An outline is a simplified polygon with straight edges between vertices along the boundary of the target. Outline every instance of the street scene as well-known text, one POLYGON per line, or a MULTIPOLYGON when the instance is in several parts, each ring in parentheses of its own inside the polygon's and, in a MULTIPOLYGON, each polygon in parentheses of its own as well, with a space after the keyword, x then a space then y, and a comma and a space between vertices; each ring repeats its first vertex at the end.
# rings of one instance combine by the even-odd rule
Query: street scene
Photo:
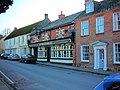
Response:
POLYGON ((97 84, 98 84, 102 81, 105 76, 104 75, 100 75, 84 72, 82 72, 70 70, 54 67, 41 65, 39 63, 35 64, 28 64, 20 63, 17 61, 0 60, 0 70, 6 75, 14 82, 15 86, 18 90, 68 90, 93 90, 97 84))
POLYGON ((120 0, 58 0, 0 0, 0 90, 68 90, 120 90, 120 0))

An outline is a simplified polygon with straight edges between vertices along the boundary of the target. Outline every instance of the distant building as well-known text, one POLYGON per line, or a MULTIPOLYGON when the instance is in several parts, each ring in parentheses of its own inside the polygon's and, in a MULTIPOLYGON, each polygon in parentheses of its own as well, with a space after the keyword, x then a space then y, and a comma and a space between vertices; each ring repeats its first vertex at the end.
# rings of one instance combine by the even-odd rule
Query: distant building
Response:
POLYGON ((15 30, 13 30, 5 39, 5 43, 4 41, 5 45, 5 53, 15 53, 19 55, 20 56, 23 54, 29 54, 30 52, 29 46, 28 45, 29 35, 31 31, 31 29, 32 31, 34 27, 35 29, 37 25, 38 25, 43 21, 45 21, 43 20, 41 21, 40 21, 36 23, 29 25, 19 29, 15 28, 15 30))
POLYGON ((4 36, 0 34, 0 54, 4 52, 4 36))

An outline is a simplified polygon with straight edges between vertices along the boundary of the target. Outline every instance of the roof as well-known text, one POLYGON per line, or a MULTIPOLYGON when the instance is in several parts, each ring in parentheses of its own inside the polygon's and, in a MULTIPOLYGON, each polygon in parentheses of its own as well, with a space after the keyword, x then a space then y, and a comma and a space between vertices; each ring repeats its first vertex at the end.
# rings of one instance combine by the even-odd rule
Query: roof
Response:
POLYGON ((5 39, 5 40, 9 39, 22 35, 30 33, 34 27, 35 27, 40 23, 42 22, 40 21, 38 22, 37 22, 33 24, 23 27, 19 29, 16 29, 9 34, 5 39))
POLYGON ((40 23, 35 27, 37 28, 35 28, 31 31, 30 35, 36 34, 36 32, 38 32, 52 21, 49 20, 49 18, 45 18, 45 19, 40 22, 42 23, 40 23))
POLYGON ((88 13, 87 14, 84 10, 83 13, 84 14, 82 14, 77 18, 80 19, 86 17, 88 17, 96 14, 99 13, 103 12, 117 8, 120 8, 120 0, 104 0, 99 2, 95 1, 94 0, 95 8, 94 12, 88 13))
POLYGON ((56 20, 52 22, 42 29, 43 31, 48 30, 59 27, 69 24, 73 23, 73 21, 83 12, 79 12, 74 14, 73 14, 60 19, 56 20))

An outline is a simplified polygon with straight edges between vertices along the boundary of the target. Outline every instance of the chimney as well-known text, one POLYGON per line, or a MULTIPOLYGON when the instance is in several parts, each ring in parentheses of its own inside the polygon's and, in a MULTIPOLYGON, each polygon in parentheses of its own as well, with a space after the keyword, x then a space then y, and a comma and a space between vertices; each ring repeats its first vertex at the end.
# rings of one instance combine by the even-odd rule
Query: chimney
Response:
POLYGON ((62 10, 60 15, 58 15, 59 19, 66 17, 64 16, 66 15, 61 13, 63 12, 62 10))
POLYGON ((17 27, 14 27, 14 30, 17 30, 17 27))
POLYGON ((48 17, 48 14, 45 14, 45 19, 49 18, 48 17))

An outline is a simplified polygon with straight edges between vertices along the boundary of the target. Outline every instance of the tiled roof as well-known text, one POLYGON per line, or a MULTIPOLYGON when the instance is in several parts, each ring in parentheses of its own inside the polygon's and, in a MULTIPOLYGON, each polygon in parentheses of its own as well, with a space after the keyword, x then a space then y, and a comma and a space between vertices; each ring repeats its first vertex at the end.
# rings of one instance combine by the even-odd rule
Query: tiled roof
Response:
POLYGON ((117 8, 120 8, 120 0, 104 0, 100 2, 98 2, 94 1, 95 7, 95 8, 94 12, 88 13, 87 14, 84 10, 83 14, 82 14, 77 18, 80 19, 84 17, 88 17, 94 15, 98 13, 103 12, 117 8))
POLYGON ((39 31, 51 22, 49 19, 50 18, 45 18, 42 22, 41 20, 41 24, 40 22, 36 27, 37 28, 35 28, 31 31, 30 35, 35 34, 37 33, 35 32, 41 32, 39 31))
POLYGON ((43 31, 48 30, 59 27, 69 24, 73 23, 73 21, 83 12, 80 12, 73 14, 60 19, 56 20, 52 22, 48 25, 42 29, 43 31))
POLYGON ((34 27, 35 27, 42 21, 38 21, 40 22, 37 22, 33 24, 23 27, 19 29, 16 29, 9 34, 11 35, 8 35, 5 39, 5 40, 8 39, 16 37, 22 35, 30 33, 34 27))

